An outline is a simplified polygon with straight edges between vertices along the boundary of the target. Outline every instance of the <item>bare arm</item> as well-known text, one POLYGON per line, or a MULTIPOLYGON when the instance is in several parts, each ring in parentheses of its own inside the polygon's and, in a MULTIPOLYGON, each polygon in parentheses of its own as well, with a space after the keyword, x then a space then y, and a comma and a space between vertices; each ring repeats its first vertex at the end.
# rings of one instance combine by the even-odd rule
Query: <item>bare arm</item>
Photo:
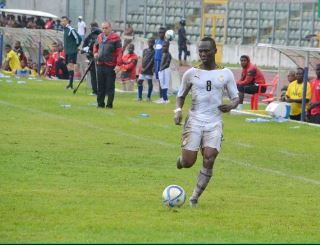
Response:
POLYGON ((236 98, 231 99, 231 103, 229 104, 223 104, 217 107, 221 110, 219 111, 221 111, 225 113, 231 111, 229 110, 234 109, 238 106, 239 102, 239 97, 234 97, 236 98))
POLYGON ((184 103, 186 97, 191 88, 191 84, 186 90, 185 92, 182 96, 178 97, 177 96, 176 104, 175 115, 174 120, 176 125, 181 125, 182 117, 182 110, 184 103))

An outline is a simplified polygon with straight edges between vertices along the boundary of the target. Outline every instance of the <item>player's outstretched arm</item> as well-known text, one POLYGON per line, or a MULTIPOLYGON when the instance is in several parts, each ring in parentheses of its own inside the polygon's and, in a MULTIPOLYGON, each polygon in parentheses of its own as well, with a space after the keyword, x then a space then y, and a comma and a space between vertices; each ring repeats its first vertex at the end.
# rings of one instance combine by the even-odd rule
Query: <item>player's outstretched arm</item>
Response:
POLYGON ((184 104, 185 98, 183 97, 177 97, 176 104, 176 109, 174 111, 175 115, 174 117, 174 121, 176 125, 181 125, 182 117, 182 108, 184 104))
POLYGON ((230 110, 234 109, 238 106, 239 102, 239 97, 237 97, 232 99, 231 98, 231 103, 229 104, 223 104, 218 107, 220 110, 221 111, 225 113, 230 111, 230 110))

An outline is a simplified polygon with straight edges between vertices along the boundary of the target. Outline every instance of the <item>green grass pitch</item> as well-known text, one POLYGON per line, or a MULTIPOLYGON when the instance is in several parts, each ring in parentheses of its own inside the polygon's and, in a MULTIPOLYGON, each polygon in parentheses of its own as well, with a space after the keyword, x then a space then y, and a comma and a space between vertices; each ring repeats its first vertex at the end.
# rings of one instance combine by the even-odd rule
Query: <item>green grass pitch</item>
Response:
MULTIPOLYGON (((144 102, 136 102, 134 94, 116 93, 113 111, 94 107, 95 97, 87 95, 91 92, 82 85, 76 95, 64 88, 67 82, 26 80, 27 84, 18 84, 16 79, 0 78, 0 243, 121 243, 225 243, 320 243, 320 128, 288 122, 252 123, 245 122, 246 115, 224 115, 224 139, 221 152, 216 161, 214 176, 200 200, 198 208, 192 209, 186 204, 178 210, 170 210, 162 204, 162 192, 167 185, 178 184, 184 188, 188 198, 192 193, 201 164, 201 154, 193 168, 177 170, 175 164, 180 148, 181 127, 173 124, 174 97, 170 97, 171 103, 166 105, 144 102), (150 117, 141 117, 140 113, 147 113, 150 117), (71 108, 64 108, 63 104, 69 104, 71 108)), ((189 97, 186 107, 191 104, 189 97)))

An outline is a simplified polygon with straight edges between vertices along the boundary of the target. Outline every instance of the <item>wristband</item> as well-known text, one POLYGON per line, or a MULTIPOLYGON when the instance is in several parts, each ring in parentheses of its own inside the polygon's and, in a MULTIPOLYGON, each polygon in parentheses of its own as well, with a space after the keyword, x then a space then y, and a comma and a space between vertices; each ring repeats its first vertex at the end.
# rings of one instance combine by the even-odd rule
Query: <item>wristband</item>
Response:
POLYGON ((180 112, 183 110, 180 108, 176 108, 174 111, 175 113, 180 112))

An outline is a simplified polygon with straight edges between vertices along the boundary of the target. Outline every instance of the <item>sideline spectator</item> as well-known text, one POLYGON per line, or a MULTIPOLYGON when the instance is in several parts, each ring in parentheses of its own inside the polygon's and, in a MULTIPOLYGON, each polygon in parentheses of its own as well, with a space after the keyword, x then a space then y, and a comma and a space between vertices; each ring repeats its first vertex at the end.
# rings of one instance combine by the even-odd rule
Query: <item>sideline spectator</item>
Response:
MULTIPOLYGON (((90 30, 91 30, 90 34, 86 37, 83 43, 83 53, 84 51, 89 61, 92 61, 93 59, 93 47, 97 39, 98 35, 102 32, 100 28, 99 27, 97 22, 92 22, 90 25, 90 30)), ((97 83, 96 70, 96 66, 95 62, 93 62, 90 68, 90 76, 92 91, 91 95, 97 95, 97 83)))
POLYGON ((169 103, 168 97, 167 94, 170 82, 171 77, 170 68, 171 59, 172 59, 171 55, 169 51, 169 45, 170 45, 169 41, 165 41, 163 44, 162 49, 162 57, 159 74, 159 78, 162 91, 163 101, 159 103, 165 104, 169 103))
POLYGON ((36 23, 36 28, 39 29, 45 29, 45 23, 43 19, 39 16, 37 16, 36 18, 35 25, 36 23))
POLYGON ((128 26, 124 31, 124 36, 123 36, 124 38, 123 47, 127 47, 132 41, 134 36, 134 31, 131 25, 129 23, 128 26))
POLYGON ((158 33, 159 38, 155 40, 155 46, 154 65, 154 69, 155 77, 158 81, 159 85, 159 90, 160 98, 156 101, 154 102, 158 103, 162 103, 163 101, 163 99, 161 87, 159 79, 159 75, 158 72, 160 71, 160 67, 162 56, 162 48, 163 44, 165 41, 165 34, 166 30, 164 27, 160 27, 158 33))
MULTIPOLYGON (((254 94, 258 92, 259 84, 265 84, 265 78, 263 74, 258 67, 251 63, 250 60, 249 56, 243 54, 240 58, 241 65, 243 69, 242 68, 241 78, 236 82, 239 93, 239 104, 237 108, 238 110, 242 110, 243 105, 244 95, 245 93, 250 94, 254 94)), ((262 87, 260 92, 264 92, 266 91, 266 87, 262 87)))
POLYGON ((122 62, 121 60, 122 65, 118 67, 116 67, 116 71, 121 71, 120 77, 123 88, 123 91, 133 91, 134 89, 134 85, 136 78, 136 66, 138 61, 138 57, 137 56, 134 52, 134 46, 131 42, 128 46, 128 54, 122 56, 122 62))
POLYGON ((20 61, 18 56, 13 50, 11 46, 12 45, 6 44, 5 47, 6 56, 5 57, 5 61, 3 65, 3 69, 8 71, 12 71, 13 74, 17 69, 21 69, 21 66, 20 61))
POLYGON ((26 65, 27 63, 27 57, 25 55, 21 46, 21 42, 20 41, 16 41, 14 46, 14 50, 17 54, 21 63, 22 59, 25 63, 26 65))
POLYGON ((151 96, 153 88, 152 77, 153 77, 154 61, 154 52, 155 54, 154 47, 155 42, 154 38, 150 38, 148 41, 148 48, 144 49, 143 52, 142 63, 142 67, 138 80, 138 101, 142 101, 143 83, 144 79, 148 81, 148 88, 147 101, 151 102, 151 96))
POLYGON ((310 122, 313 123, 320 124, 320 64, 317 64, 316 68, 316 72, 317 78, 311 81, 311 101, 309 111, 310 109, 310 122))
POLYGON ((86 23, 81 19, 83 19, 82 16, 79 16, 78 19, 78 32, 82 39, 83 40, 85 39, 86 29, 86 23))
POLYGON ((57 31, 63 31, 63 27, 61 25, 61 21, 58 19, 57 19, 54 24, 54 25, 53 29, 57 31))
MULTIPOLYGON (((289 84, 293 81, 296 80, 295 72, 296 73, 294 70, 290 70, 287 75, 287 79, 289 84)), ((286 97, 285 96, 288 86, 286 85, 282 87, 281 90, 280 101, 284 102, 286 101, 286 97)))
POLYGON ((178 52, 179 64, 180 66, 185 65, 186 65, 186 61, 188 52, 187 47, 187 43, 186 32, 185 27, 186 23, 185 19, 182 19, 180 22, 180 27, 178 31, 178 52), (182 55, 182 51, 184 54, 184 63, 182 63, 181 59, 182 55))
POLYGON ((56 51, 53 55, 53 57, 55 64, 55 72, 58 79, 68 79, 69 77, 69 73, 67 68, 65 54, 64 52, 62 43, 58 43, 57 46, 57 53, 56 51))
MULTIPOLYGON (((287 90, 286 95, 286 101, 290 103, 291 103, 290 119, 300 121, 301 119, 302 108, 301 106, 303 94, 303 85, 304 69, 299 67, 296 72, 296 80, 290 83, 287 90)), ((306 103, 308 103, 311 97, 311 93, 310 86, 309 82, 307 82, 306 103)))
POLYGON ((69 73, 69 83, 66 87, 66 89, 73 89, 73 82, 75 66, 77 63, 77 57, 78 47, 81 43, 81 41, 78 34, 75 29, 71 27, 69 18, 67 16, 63 16, 61 19, 61 25, 63 26, 64 30, 64 49, 66 57, 66 62, 69 73))
POLYGON ((121 40, 118 34, 112 31, 112 27, 110 22, 103 22, 101 25, 102 29, 102 33, 97 37, 97 41, 93 48, 94 57, 97 61, 97 68, 98 88, 97 105, 100 109, 105 107, 105 96, 108 96, 106 108, 113 109, 113 105, 115 90, 115 79, 116 77, 114 69, 116 65, 121 65, 121 60, 123 52, 121 46, 121 40))
POLYGON ((54 22, 52 18, 50 18, 46 21, 45 25, 45 29, 53 29, 54 25, 54 22))

